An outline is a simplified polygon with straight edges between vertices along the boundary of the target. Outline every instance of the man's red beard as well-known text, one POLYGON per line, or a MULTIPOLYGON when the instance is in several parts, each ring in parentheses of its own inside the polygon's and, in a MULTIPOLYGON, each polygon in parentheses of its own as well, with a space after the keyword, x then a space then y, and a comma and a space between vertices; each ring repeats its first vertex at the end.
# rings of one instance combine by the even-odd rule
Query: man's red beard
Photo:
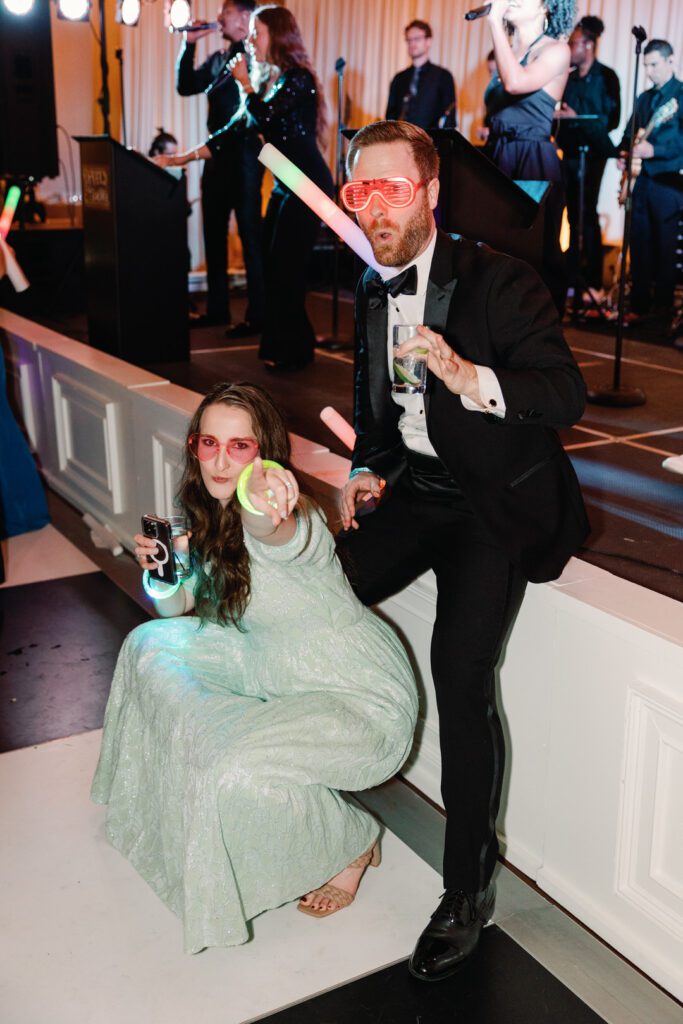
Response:
POLYGON ((388 219, 374 220, 363 230, 371 244, 375 258, 382 266, 403 266, 412 262, 421 250, 431 234, 433 223, 433 215, 425 196, 413 215, 403 229, 402 234, 399 225, 388 219), (392 230, 396 236, 389 240, 379 240, 378 235, 385 230, 392 230))

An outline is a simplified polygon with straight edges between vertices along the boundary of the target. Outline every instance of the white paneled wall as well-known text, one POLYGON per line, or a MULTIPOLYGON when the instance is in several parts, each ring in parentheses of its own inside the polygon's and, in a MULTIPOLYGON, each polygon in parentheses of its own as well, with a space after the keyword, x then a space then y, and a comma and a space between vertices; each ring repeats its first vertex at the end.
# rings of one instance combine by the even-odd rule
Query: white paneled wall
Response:
MULTIPOLYGON (((676 996, 683 999, 683 605, 572 558, 560 581, 530 587, 504 654, 499 683, 501 713, 509 747, 500 824, 505 856, 544 890, 676 996)), ((0 331, 4 330, 10 384, 49 484, 78 508, 105 523, 129 550, 143 511, 168 512, 172 506, 187 423, 201 397, 197 394, 0 310, 0 331)), ((428 574, 381 606, 381 612, 399 629, 411 652, 419 677, 422 701, 421 719, 406 775, 423 793, 440 802, 438 720, 429 667, 429 649, 436 594, 433 574, 428 574)), ((295 435, 292 456, 302 478, 326 504, 347 477, 349 461, 295 435)))

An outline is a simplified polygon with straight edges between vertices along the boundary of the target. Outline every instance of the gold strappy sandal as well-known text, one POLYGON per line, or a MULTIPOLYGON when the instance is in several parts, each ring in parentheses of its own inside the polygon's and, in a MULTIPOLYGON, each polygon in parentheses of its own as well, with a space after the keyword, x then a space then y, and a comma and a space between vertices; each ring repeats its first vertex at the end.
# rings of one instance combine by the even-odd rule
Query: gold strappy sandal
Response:
MULTIPOLYGON (((354 895, 334 885, 328 883, 310 892, 311 897, 319 896, 323 898, 332 900, 338 905, 332 909, 317 910, 312 907, 299 902, 297 909, 303 913, 316 918, 323 918, 349 906, 354 900, 354 895)), ((379 841, 376 841, 371 849, 351 862, 347 867, 356 868, 378 867, 381 862, 381 853, 379 841)))

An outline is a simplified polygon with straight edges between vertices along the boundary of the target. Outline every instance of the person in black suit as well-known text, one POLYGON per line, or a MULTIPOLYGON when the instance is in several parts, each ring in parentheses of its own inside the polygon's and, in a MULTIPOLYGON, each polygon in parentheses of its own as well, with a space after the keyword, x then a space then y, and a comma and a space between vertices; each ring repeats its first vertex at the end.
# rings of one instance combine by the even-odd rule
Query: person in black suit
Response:
POLYGON ((410 124, 384 121, 362 128, 351 141, 347 159, 349 180, 364 183, 355 193, 358 220, 383 271, 366 270, 356 293, 357 361, 354 446, 351 476, 343 491, 338 553, 356 594, 368 605, 382 601, 431 568, 436 574, 438 595, 430 664, 439 708, 443 799, 447 814, 444 872, 445 896, 417 944, 409 968, 417 978, 436 981, 453 973, 476 946, 483 925, 493 912, 495 893, 491 880, 498 849, 495 827, 503 774, 504 742, 496 707, 494 673, 507 632, 523 598, 526 583, 553 580, 586 537, 588 524, 576 475, 555 431, 578 421, 586 404, 584 381, 566 343, 552 298, 536 272, 526 264, 465 239, 456 240, 436 229, 433 213, 438 201, 438 155, 428 134, 410 124), (428 348, 428 379, 426 395, 393 395, 389 372, 393 323, 427 324, 398 353, 417 347, 428 348), (396 208, 382 193, 382 179, 403 176, 414 184, 413 204, 396 208), (377 504, 374 512, 357 512, 371 496, 377 504))
POLYGON ((432 29, 428 23, 420 20, 414 20, 405 28, 405 38, 411 63, 410 67, 398 73, 391 82, 386 113, 386 119, 404 120, 426 129, 443 127, 450 128, 455 127, 457 111, 455 85, 451 73, 446 69, 430 62, 429 55, 432 43, 432 29))
MULTIPOLYGON (((219 158, 205 161, 202 173, 202 218, 207 274, 207 308, 205 316, 194 322, 194 326, 231 323, 227 273, 228 267, 227 245, 230 216, 234 209, 242 246, 246 273, 248 301, 244 320, 228 328, 226 336, 237 338, 260 333, 265 315, 265 292, 262 248, 261 185, 264 169, 257 159, 261 146, 257 131, 246 131, 233 136, 219 158)), ((189 96, 204 92, 208 100, 207 127, 212 134, 229 122, 241 105, 241 94, 228 66, 236 55, 243 52, 251 14, 256 6, 255 0, 225 0, 218 15, 218 20, 227 48, 214 52, 198 68, 194 66, 196 42, 213 30, 188 30, 178 58, 176 88, 180 96, 189 96)))
MULTIPOLYGON (((643 67, 653 86, 638 97, 636 107, 636 131, 647 126, 655 113, 670 101, 677 100, 677 113, 652 132, 648 140, 637 143, 634 148, 635 168, 640 171, 632 192, 632 231, 630 252, 632 283, 630 302, 631 312, 636 318, 654 312, 669 315, 672 309, 676 279, 676 246, 679 223, 683 209, 683 84, 675 75, 673 48, 666 40, 652 39, 644 49, 643 67)), ((622 170, 630 140, 630 118, 620 146, 622 170)))
POLYGON ((578 274, 582 275, 596 298, 603 298, 603 255, 600 222, 597 208, 600 190, 607 159, 614 156, 615 149, 608 133, 618 127, 621 115, 620 88, 619 79, 614 71, 597 60, 596 53, 598 40, 604 31, 604 24, 600 18, 588 15, 580 20, 569 39, 572 71, 569 76, 560 107, 554 114, 560 120, 556 138, 563 153, 562 168, 570 230, 570 246, 567 257, 570 282, 576 283, 578 274), (584 266, 579 267, 578 241, 580 222, 580 148, 586 146, 583 223, 584 241, 583 252, 584 266), (581 128, 564 120, 586 114, 597 115, 596 120, 585 122, 581 128))

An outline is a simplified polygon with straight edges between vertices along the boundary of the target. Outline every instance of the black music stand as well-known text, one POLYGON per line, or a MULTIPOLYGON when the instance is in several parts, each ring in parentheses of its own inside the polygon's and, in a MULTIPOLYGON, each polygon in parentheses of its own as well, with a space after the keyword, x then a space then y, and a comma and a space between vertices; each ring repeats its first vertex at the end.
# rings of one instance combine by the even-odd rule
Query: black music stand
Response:
POLYGON ((595 136, 590 128, 597 128, 601 117, 597 114, 582 114, 571 117, 553 119, 558 125, 558 143, 562 149, 565 135, 569 132, 571 141, 579 159, 579 195, 577 261, 576 271, 569 284, 573 289, 572 317, 574 321, 580 320, 586 309, 584 295, 588 295, 591 305, 603 320, 608 320, 604 309, 585 279, 582 271, 585 242, 585 186, 587 159, 595 141, 595 136))
POLYGON ((440 157, 440 197, 437 215, 438 224, 446 231, 459 234, 474 241, 482 241, 498 251, 524 260, 540 271, 543 263, 543 243, 546 199, 552 186, 549 182, 516 182, 503 173, 479 148, 474 146, 456 129, 440 129, 429 131, 440 157))
POLYGON ((83 216, 89 344, 137 365, 189 359, 187 251, 187 204, 185 177, 178 179, 134 151, 128 150, 108 136, 76 137, 80 144, 83 193, 83 216))

